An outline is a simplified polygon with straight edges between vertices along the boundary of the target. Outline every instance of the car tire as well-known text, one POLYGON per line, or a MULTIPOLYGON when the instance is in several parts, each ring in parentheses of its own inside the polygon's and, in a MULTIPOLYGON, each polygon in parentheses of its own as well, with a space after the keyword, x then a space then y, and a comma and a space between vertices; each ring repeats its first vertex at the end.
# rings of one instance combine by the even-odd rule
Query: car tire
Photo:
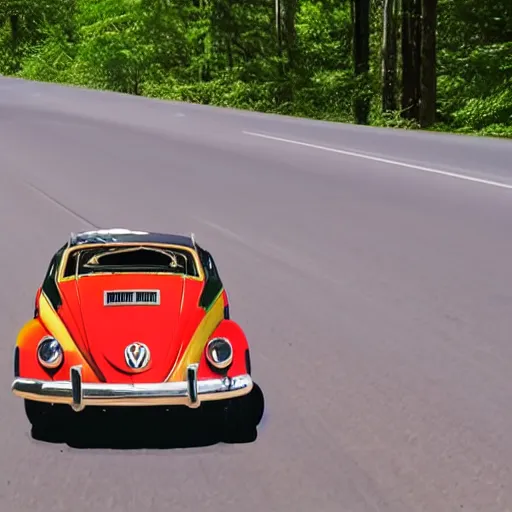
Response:
POLYGON ((255 384, 253 390, 248 394, 241 397, 228 400, 224 407, 223 416, 223 424, 224 440, 228 442, 249 442, 255 440, 257 435, 256 428, 261 420, 263 413, 263 395, 260 388, 255 384))
POLYGON ((64 411, 62 405, 55 405, 48 403, 25 399, 24 402, 26 416, 32 427, 32 433, 38 437, 44 436, 45 437, 57 435, 63 427, 64 411))

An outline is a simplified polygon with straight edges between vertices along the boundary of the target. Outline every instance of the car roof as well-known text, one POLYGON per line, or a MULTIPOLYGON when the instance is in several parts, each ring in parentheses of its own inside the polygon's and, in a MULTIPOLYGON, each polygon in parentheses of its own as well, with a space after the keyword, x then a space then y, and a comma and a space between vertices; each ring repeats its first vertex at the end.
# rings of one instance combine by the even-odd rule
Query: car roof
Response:
POLYGON ((195 249, 195 243, 193 235, 182 235, 166 233, 139 231, 134 231, 122 228, 114 228, 110 229, 101 229, 77 233, 70 236, 69 247, 75 247, 83 244, 136 243, 157 243, 182 246, 195 249))

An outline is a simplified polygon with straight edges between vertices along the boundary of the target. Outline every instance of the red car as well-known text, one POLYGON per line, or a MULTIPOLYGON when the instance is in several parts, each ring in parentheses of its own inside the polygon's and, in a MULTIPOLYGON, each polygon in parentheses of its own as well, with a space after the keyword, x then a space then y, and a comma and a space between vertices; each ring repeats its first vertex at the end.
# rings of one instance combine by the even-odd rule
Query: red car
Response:
POLYGON ((87 407, 180 405, 195 408, 206 402, 217 402, 224 427, 231 431, 255 427, 261 418, 251 399, 256 389, 252 379, 249 347, 243 329, 230 318, 228 298, 211 254, 196 243, 194 237, 114 229, 85 232, 75 235, 54 254, 42 285, 37 291, 34 316, 20 331, 15 348, 13 393, 24 399, 27 416, 34 428, 53 429, 62 418, 61 410, 67 403, 76 413, 87 407))

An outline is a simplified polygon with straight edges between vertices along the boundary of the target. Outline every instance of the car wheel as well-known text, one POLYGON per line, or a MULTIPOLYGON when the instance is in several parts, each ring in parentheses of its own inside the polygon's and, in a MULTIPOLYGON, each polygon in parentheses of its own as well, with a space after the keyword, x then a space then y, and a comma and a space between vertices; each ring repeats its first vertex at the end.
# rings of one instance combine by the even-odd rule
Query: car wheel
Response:
POLYGON ((25 412, 28 420, 32 427, 33 434, 37 434, 37 436, 44 435, 45 437, 49 434, 55 435, 60 431, 63 425, 62 421, 64 416, 63 405, 57 405, 25 399, 25 412))
POLYGON ((228 400, 224 407, 223 424, 224 437, 227 442, 249 442, 255 440, 257 433, 256 428, 261 420, 263 413, 263 395, 259 387, 256 384, 253 389, 249 394, 236 398, 228 400))

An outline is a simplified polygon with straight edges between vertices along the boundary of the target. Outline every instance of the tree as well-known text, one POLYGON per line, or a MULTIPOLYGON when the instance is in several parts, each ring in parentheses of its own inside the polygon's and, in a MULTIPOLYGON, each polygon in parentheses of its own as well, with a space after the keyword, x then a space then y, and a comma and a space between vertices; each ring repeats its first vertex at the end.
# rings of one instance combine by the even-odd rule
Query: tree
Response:
POLYGON ((298 0, 283 0, 282 3, 284 10, 283 22, 284 28, 284 34, 288 65, 288 69, 291 70, 295 69, 297 57, 296 32, 296 17, 298 5, 298 0))
POLYGON ((426 127, 431 125, 435 122, 437 81, 436 72, 436 35, 437 13, 437 0, 422 0, 422 19, 421 42, 421 99, 419 113, 419 119, 421 127, 426 127))
POLYGON ((370 108, 370 97, 367 93, 369 65, 370 56, 369 49, 370 23, 370 0, 353 0, 354 11, 354 25, 353 36, 354 58, 354 68, 359 87, 357 89, 354 100, 354 113, 355 119, 358 124, 368 124, 368 119, 370 108))
POLYGON ((402 0, 402 114, 404 118, 418 120, 419 116, 420 88, 420 65, 421 55, 420 51, 421 41, 421 27, 420 23, 421 15, 421 0, 402 0))
POLYGON ((396 110, 396 86, 397 64, 397 36, 395 12, 396 0, 384 0, 383 17, 383 31, 382 54, 382 108, 383 112, 387 112, 396 110))

